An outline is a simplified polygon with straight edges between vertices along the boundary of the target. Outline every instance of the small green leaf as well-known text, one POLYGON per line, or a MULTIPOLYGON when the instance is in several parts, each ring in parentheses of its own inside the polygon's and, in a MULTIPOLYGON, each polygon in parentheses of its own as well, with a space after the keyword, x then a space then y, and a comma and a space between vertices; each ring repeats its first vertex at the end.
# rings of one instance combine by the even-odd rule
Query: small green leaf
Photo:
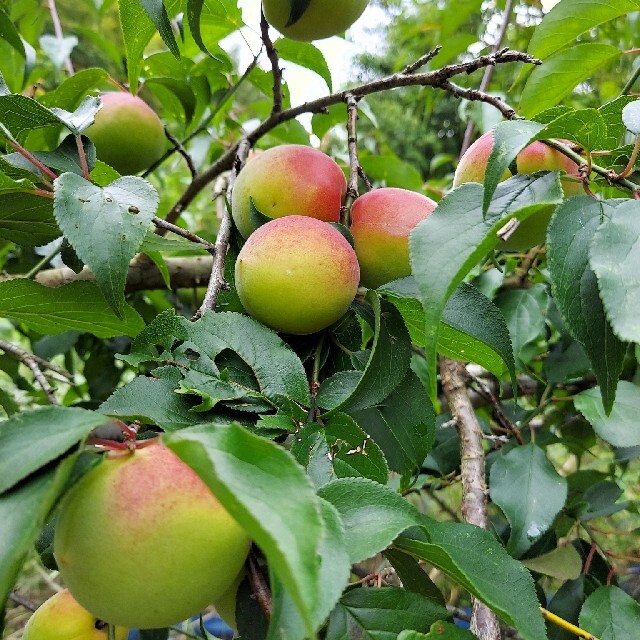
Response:
POLYGON ((589 248, 602 219, 611 215, 613 208, 607 201, 598 202, 586 196, 571 198, 558 207, 548 227, 548 245, 547 252, 554 300, 561 314, 562 319, 571 335, 583 345, 591 363, 601 390, 605 411, 610 411, 615 398, 617 382, 622 369, 626 346, 615 336, 605 315, 595 274, 588 263, 589 248))
POLYGON ((626 381, 619 381, 615 401, 609 415, 606 414, 601 398, 601 393, 598 387, 586 390, 575 396, 574 401, 575 407, 590 423, 598 435, 604 440, 614 446, 622 448, 640 446, 640 424, 637 419, 640 412, 640 387, 626 381))
POLYGON ((301 615, 309 635, 315 634, 314 611, 320 600, 320 567, 317 556, 324 532, 319 502, 311 485, 303 470, 282 447, 249 433, 237 425, 216 428, 210 425, 181 431, 166 439, 166 444, 201 476, 223 505, 257 543, 268 559, 270 568, 282 582, 301 615))
POLYGON ((512 528, 507 549, 514 557, 519 557, 533 545, 551 526, 556 516, 564 505, 567 497, 567 480, 559 475, 540 447, 531 444, 514 448, 506 454, 499 456, 491 467, 490 482, 490 494, 492 499, 504 512, 512 528), (517 484, 518 492, 512 491, 517 484))
POLYGON ((136 336, 144 327, 144 321, 132 307, 125 306, 123 319, 121 320, 115 315, 94 283, 87 281, 78 281, 56 288, 50 288, 33 281, 22 278, 0 282, 0 316, 13 318, 42 334, 58 334, 70 329, 90 333, 101 338, 123 335, 136 336))
POLYGON ((107 301, 119 317, 123 317, 125 307, 124 288, 130 262, 140 247, 159 203, 159 195, 151 184, 140 178, 129 176, 117 180, 106 187, 100 188, 73 173, 61 174, 55 183, 54 213, 60 227, 82 261, 91 269, 107 301))
POLYGON ((573 545, 567 543, 567 545, 559 547, 550 552, 538 557, 524 560, 522 562, 529 570, 561 580, 576 580, 581 574, 583 566, 581 557, 573 545))
POLYGON ((180 53, 166 9, 163 0, 140 0, 141 5, 159 33, 162 39, 170 51, 176 58, 180 59, 180 53))
POLYGON ((619 588, 614 586, 601 586, 587 598, 580 613, 579 620, 580 627, 602 640, 627 640, 636 636, 640 622, 640 605, 634 599, 619 588))
POLYGON ((65 453, 83 439, 92 429, 105 423, 107 419, 102 415, 84 409, 55 406, 49 406, 21 413, 0 424, 0 467, 4 470, 0 482, 0 493, 5 491, 51 461, 65 453))
POLYGON ((323 54, 317 47, 310 43, 291 40, 291 39, 284 38, 276 41, 275 46, 281 59, 287 60, 310 70, 320 76, 325 82, 330 92, 332 92, 332 83, 331 72, 323 54))

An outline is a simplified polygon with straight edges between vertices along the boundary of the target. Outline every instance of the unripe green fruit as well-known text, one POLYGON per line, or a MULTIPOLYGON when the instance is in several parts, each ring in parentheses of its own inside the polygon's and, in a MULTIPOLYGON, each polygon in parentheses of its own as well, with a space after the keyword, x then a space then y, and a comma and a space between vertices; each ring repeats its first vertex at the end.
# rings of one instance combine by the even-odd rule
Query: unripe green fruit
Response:
MULTIPOLYGON (((545 170, 562 170, 570 177, 579 178, 578 165, 561 153, 539 141, 535 141, 523 149, 516 158, 516 166, 519 173, 528 174, 545 170)), ((493 147, 493 131, 488 131, 473 143, 462 157, 455 172, 453 187, 469 182, 483 183, 489 158, 493 147)), ((509 251, 526 250, 545 241, 546 229, 554 209, 552 206, 539 211, 520 224, 514 234, 505 242, 500 243, 498 248, 509 251)), ((582 189, 581 183, 560 176, 565 197, 579 194, 582 189)), ((505 180, 513 175, 507 169, 500 180, 505 180)))
POLYGON ((354 202, 351 213, 351 225, 350 230, 354 238, 355 250, 361 267, 361 284, 369 288, 376 288, 387 282, 410 275, 411 271, 409 252, 409 236, 414 227, 437 207, 437 203, 423 195, 400 188, 381 188, 369 192, 361 196, 354 202))
POLYGON ((247 238, 259 226, 251 217, 251 198, 255 207, 262 215, 272 219, 290 215, 308 216, 328 222, 338 222, 343 199, 346 194, 346 179, 343 172, 334 160, 319 150, 303 145, 283 145, 267 150, 251 159, 239 174, 233 189, 232 200, 232 213, 235 224, 243 237, 247 238))
POLYGON ((341 34, 347 29, 362 15, 370 0, 311 0, 301 17, 294 24, 289 24, 291 13, 291 0, 263 0, 263 11, 268 22, 275 28, 288 38, 309 42, 315 40, 341 34))
POLYGON ((267 223, 252 234, 239 253, 235 269, 235 277, 238 295, 247 312, 255 318, 275 330, 292 334, 309 334, 322 330, 337 321, 348 309, 356 293, 360 274, 358 263, 354 250, 341 233, 327 223, 305 216, 288 216, 267 223))
MULTIPOLYGON (((108 628, 106 623, 101 624, 97 618, 78 604, 69 591, 66 589, 54 595, 42 604, 29 619, 24 629, 22 637, 23 640, 108 640, 108 628)), ((126 640, 129 631, 122 627, 115 627, 115 640, 126 640)))
POLYGON ((123 175, 135 174, 147 168, 161 157, 166 147, 166 141, 163 125, 156 113, 141 99, 126 92, 109 92, 101 95, 102 107, 95 117, 95 122, 84 132, 94 143, 98 159, 106 163, 123 175))
POLYGON ((231 585, 244 564, 250 544, 247 534, 222 506, 197 474, 168 448, 158 442, 130 453, 109 454, 101 464, 86 474, 66 495, 62 504, 54 540, 54 553, 64 581, 78 602, 102 620, 131 628, 159 628, 169 626, 197 614, 231 585))

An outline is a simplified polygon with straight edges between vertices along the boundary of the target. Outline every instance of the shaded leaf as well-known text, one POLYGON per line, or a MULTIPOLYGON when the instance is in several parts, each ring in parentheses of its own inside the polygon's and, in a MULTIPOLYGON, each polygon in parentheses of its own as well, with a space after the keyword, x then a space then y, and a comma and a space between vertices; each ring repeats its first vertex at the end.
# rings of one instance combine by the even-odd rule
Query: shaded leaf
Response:
POLYGON ((640 622, 640 605, 633 598, 617 587, 613 586, 602 586, 589 596, 585 602, 580 613, 579 620, 580 626, 601 640, 628 640, 636 635, 640 622))

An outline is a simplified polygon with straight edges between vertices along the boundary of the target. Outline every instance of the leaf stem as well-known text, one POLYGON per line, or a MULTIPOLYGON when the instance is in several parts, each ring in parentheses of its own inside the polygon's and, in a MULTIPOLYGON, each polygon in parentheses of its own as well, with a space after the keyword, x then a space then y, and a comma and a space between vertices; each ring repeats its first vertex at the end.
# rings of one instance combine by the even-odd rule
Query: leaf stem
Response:
POLYGON ((80 160, 83 176, 86 180, 90 182, 90 173, 89 169, 86 155, 80 133, 75 135, 76 144, 80 160))
POLYGON ((46 265, 57 255, 59 254, 62 248, 62 243, 60 243, 56 246, 46 255, 31 269, 26 273, 24 277, 28 279, 32 278, 46 265))
POLYGON ((56 173, 39 160, 31 153, 19 144, 13 140, 9 140, 9 145, 17 152, 39 169, 46 175, 50 178, 55 181, 58 177, 56 173))

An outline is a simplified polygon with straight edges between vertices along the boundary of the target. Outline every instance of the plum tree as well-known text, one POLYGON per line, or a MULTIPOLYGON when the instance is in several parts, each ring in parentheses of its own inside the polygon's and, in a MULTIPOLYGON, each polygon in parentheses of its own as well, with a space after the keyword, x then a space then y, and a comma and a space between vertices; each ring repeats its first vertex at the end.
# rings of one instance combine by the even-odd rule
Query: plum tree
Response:
POLYGON ((353 204, 351 215, 351 232, 354 238, 356 254, 361 268, 361 283, 368 288, 375 288, 389 281, 408 276, 411 272, 408 241, 409 235, 415 226, 436 208, 437 203, 425 196, 409 190, 397 188, 381 188, 369 192, 359 197, 353 204))
MULTIPOLYGON (((108 640, 108 628, 106 623, 102 624, 95 616, 85 609, 74 599, 69 590, 66 589, 57 593, 43 603, 29 619, 23 633, 22 640, 108 640)), ((115 627, 115 640, 127 640, 128 630, 122 627, 115 627)))
POLYGON ((163 125, 156 113, 140 98, 123 91, 118 92, 108 92, 101 95, 102 109, 95 115, 95 122, 84 132, 95 144, 97 157, 124 175, 137 173, 147 168, 161 157, 166 147, 166 141, 163 125))
POLYGON ((239 253, 235 269, 236 286, 239 297, 247 312, 255 318, 274 329, 290 334, 310 334, 328 327, 346 312, 357 291, 360 271, 356 255, 350 244, 341 233, 329 224, 309 217, 294 215, 268 222, 251 235, 239 253))
POLYGON ((339 222, 340 210, 346 191, 346 179, 343 172, 334 160, 319 150, 303 145, 282 145, 270 149, 252 158, 240 173, 233 189, 232 202, 232 215, 238 229, 245 239, 260 225, 252 216, 251 200, 262 215, 272 219, 290 215, 308 216, 328 222, 339 222))
POLYGON ((321 39, 340 34, 348 28, 361 16, 370 0, 311 0, 306 8, 299 17, 292 15, 292 7, 291 0, 263 0, 263 11, 268 22, 285 36, 289 38, 308 42, 317 39, 321 39))
POLYGON ((54 539, 54 553, 65 584, 80 603, 100 619, 131 628, 156 628, 168 626, 198 613, 231 585, 243 566, 250 544, 247 534, 225 509, 195 472, 159 441, 132 452, 110 452, 104 461, 85 475, 68 493, 63 501, 54 539))
MULTIPOLYGON (((574 178, 579 178, 578 165, 558 151, 539 141, 535 141, 523 149, 516 158, 516 167, 519 173, 527 174, 545 170, 559 170, 565 172, 566 176, 560 176, 565 197, 579 194, 582 188, 581 183, 574 178)), ((453 186, 455 187, 468 182, 476 182, 483 183, 489 158, 493 147, 493 132, 489 131, 476 140, 462 157, 455 172, 453 186)), ((515 233, 506 241, 500 245, 500 249, 518 251, 527 249, 545 241, 546 230, 553 211, 553 206, 537 212, 521 223, 515 233)), ((500 180, 506 180, 513 174, 507 169, 500 180)))

